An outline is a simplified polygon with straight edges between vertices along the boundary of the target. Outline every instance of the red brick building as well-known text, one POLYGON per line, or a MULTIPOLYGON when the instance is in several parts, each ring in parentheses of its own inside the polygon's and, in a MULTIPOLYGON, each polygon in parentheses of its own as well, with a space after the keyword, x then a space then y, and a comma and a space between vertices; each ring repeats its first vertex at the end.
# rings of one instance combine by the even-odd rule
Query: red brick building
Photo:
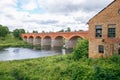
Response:
POLYGON ((89 56, 90 58, 105 57, 110 56, 116 53, 119 54, 120 54, 120 0, 114 0, 113 2, 106 7, 91 19, 90 19, 88 23, 89 27, 89 56))

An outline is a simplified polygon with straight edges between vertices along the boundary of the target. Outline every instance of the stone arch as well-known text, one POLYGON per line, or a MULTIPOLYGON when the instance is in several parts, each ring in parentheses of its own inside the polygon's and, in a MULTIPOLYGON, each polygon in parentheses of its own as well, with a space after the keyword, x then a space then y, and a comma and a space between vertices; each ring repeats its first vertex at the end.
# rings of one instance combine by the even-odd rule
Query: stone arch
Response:
POLYGON ((64 42, 65 44, 64 37, 62 36, 56 36, 54 40, 52 40, 52 44, 51 44, 53 49, 59 51, 61 51, 62 46, 63 48, 64 42))
POLYGON ((27 38, 27 36, 24 36, 24 38, 27 38))
POLYGON ((43 39, 47 38, 51 38, 51 36, 44 36, 43 39))
POLYGON ((78 35, 72 35, 69 39, 69 40, 76 37, 76 38, 80 38, 83 39, 85 37, 78 35))
POLYGON ((75 47, 76 43, 77 45, 78 39, 84 39, 80 36, 76 36, 78 35, 74 36, 73 36, 67 40, 69 41, 66 42, 66 46, 69 48, 71 48, 75 47))
POLYGON ((29 43, 33 45, 33 41, 34 37, 33 36, 29 36, 28 40, 28 44, 29 43))
POLYGON ((34 45, 41 45, 41 37, 40 36, 36 36, 34 40, 34 45))
POLYGON ((78 38, 83 39, 81 36, 72 36, 69 40, 76 39, 80 39, 78 38))
POLYGON ((23 41, 27 42, 27 36, 24 36, 23 39, 23 41))
POLYGON ((51 49, 51 45, 52 39, 50 36, 46 36, 42 39, 41 44, 42 49, 46 49, 47 50, 51 49))

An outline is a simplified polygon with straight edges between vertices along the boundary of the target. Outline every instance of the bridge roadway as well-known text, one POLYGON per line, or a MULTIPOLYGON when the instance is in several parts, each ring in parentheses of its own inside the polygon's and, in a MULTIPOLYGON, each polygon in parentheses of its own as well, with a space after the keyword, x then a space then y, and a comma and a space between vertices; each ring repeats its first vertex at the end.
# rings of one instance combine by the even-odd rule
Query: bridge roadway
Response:
POLYGON ((62 47, 64 44, 66 47, 67 48, 72 48, 76 45, 78 38, 83 39, 88 38, 88 31, 83 31, 79 32, 60 32, 52 33, 54 32, 48 33, 31 33, 23 34, 21 35, 23 40, 27 42, 32 45, 38 45, 44 48, 45 47, 52 47, 50 48, 62 47))

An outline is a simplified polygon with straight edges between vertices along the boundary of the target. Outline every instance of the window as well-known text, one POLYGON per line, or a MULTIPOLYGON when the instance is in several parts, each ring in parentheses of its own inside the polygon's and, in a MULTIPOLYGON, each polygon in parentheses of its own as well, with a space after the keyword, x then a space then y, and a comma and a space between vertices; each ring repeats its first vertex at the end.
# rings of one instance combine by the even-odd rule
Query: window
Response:
POLYGON ((102 26, 101 25, 97 25, 96 28, 96 37, 102 37, 102 26))
POLYGON ((99 45, 98 48, 99 53, 104 53, 104 46, 103 45, 99 45))
POLYGON ((116 29, 114 28, 108 28, 108 37, 112 38, 115 37, 116 33, 115 35, 116 29))
POLYGON ((118 11, 118 14, 120 14, 120 8, 118 11))

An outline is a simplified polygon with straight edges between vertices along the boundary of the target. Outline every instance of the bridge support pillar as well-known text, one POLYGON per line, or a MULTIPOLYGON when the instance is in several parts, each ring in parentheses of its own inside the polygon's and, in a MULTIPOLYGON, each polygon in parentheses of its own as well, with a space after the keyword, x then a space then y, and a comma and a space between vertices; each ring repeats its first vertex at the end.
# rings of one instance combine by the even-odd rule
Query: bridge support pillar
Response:
POLYGON ((25 42, 27 42, 27 38, 23 38, 21 39, 25 42))
POLYGON ((69 44, 69 40, 67 39, 65 39, 65 47, 68 48, 70 47, 68 46, 69 44))
POLYGON ((56 40, 52 39, 51 42, 51 48, 54 48, 54 41, 56 40))

